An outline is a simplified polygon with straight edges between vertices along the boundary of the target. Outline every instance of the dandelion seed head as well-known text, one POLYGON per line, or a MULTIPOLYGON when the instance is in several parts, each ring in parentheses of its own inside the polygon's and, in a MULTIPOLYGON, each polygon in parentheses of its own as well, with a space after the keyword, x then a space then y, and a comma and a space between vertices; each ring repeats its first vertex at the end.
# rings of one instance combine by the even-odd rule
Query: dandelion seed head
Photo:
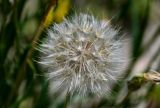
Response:
POLYGON ((108 22, 99 20, 88 14, 80 14, 75 16, 70 19, 65 19, 63 23, 53 25, 47 32, 47 36, 44 42, 40 45, 40 49, 42 53, 41 59, 39 63, 47 70, 46 75, 49 80, 51 88, 55 88, 59 91, 65 92, 69 92, 72 94, 76 92, 80 95, 87 95, 91 93, 100 96, 102 96, 109 93, 112 86, 119 79, 119 75, 121 74, 124 67, 125 60, 123 54, 123 49, 121 41, 114 38, 119 32, 112 28, 108 22))

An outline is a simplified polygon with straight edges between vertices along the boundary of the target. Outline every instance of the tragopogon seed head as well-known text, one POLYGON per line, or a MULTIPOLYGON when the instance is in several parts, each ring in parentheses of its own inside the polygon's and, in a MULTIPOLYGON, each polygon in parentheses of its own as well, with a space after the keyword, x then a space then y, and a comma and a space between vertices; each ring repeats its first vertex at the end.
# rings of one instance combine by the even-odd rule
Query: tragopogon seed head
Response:
POLYGON ((86 95, 91 93, 100 96, 104 95, 109 93, 111 87, 118 78, 124 66, 124 62, 123 49, 120 41, 115 39, 116 34, 117 36, 117 31, 112 28, 109 23, 104 21, 100 21, 91 15, 85 14, 79 14, 68 20, 66 18, 63 23, 53 25, 47 32, 47 36, 44 42, 40 46, 40 51, 42 51, 41 61, 40 62, 45 69, 47 69, 48 73, 45 73, 49 79, 51 88, 57 88, 57 90, 66 91, 66 92, 75 93, 75 92, 81 95, 86 95))

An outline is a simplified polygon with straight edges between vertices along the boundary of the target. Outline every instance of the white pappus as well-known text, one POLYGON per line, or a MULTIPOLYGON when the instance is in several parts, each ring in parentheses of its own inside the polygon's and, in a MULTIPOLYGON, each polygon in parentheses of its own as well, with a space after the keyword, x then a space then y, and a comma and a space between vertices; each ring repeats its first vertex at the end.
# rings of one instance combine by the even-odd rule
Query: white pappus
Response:
POLYGON ((72 94, 75 93, 85 96, 83 95, 93 94, 98 96, 102 96, 109 93, 113 84, 119 79, 119 75, 121 75, 124 68, 125 61, 124 59, 122 41, 115 39, 115 36, 118 35, 118 31, 112 28, 108 21, 101 20, 96 19, 93 15, 85 14, 81 13, 81 14, 76 15, 70 19, 65 19, 61 24, 55 24, 48 29, 46 39, 40 44, 39 49, 42 53, 39 62, 43 68, 44 67, 47 72, 45 74, 49 80, 51 89, 53 88, 61 92, 68 92, 72 94))

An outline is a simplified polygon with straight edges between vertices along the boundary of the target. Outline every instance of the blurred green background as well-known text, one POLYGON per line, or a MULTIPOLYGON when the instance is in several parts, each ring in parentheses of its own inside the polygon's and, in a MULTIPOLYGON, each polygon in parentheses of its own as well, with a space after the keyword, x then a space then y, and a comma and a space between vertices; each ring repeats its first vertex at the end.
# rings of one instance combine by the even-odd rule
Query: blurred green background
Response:
POLYGON ((126 71, 126 80, 125 78, 121 81, 113 88, 114 93, 109 96, 102 99, 90 98, 85 99, 85 102, 81 103, 79 97, 73 97, 68 105, 68 108, 160 108, 160 84, 146 83, 136 87, 138 88, 131 89, 128 80, 134 76, 144 72, 148 72, 152 71, 160 72, 160 0, 0 0, 0 108, 65 108, 65 100, 63 96, 56 94, 52 95, 48 93, 48 83, 43 75, 43 71, 34 60, 38 60, 39 54, 34 48, 37 46, 37 43, 44 38, 46 29, 52 24, 62 22, 64 17, 71 16, 75 13, 84 12, 88 12, 101 19, 106 19, 111 20, 112 25, 119 29, 126 43, 126 50, 128 59, 128 65, 126 71))

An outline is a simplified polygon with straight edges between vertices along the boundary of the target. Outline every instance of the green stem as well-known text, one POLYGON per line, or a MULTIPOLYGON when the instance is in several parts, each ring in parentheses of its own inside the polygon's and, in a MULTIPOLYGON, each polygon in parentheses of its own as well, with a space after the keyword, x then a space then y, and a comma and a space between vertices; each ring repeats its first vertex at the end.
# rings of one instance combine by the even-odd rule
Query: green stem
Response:
POLYGON ((70 93, 67 93, 66 96, 64 106, 64 108, 67 108, 70 102, 70 93))

